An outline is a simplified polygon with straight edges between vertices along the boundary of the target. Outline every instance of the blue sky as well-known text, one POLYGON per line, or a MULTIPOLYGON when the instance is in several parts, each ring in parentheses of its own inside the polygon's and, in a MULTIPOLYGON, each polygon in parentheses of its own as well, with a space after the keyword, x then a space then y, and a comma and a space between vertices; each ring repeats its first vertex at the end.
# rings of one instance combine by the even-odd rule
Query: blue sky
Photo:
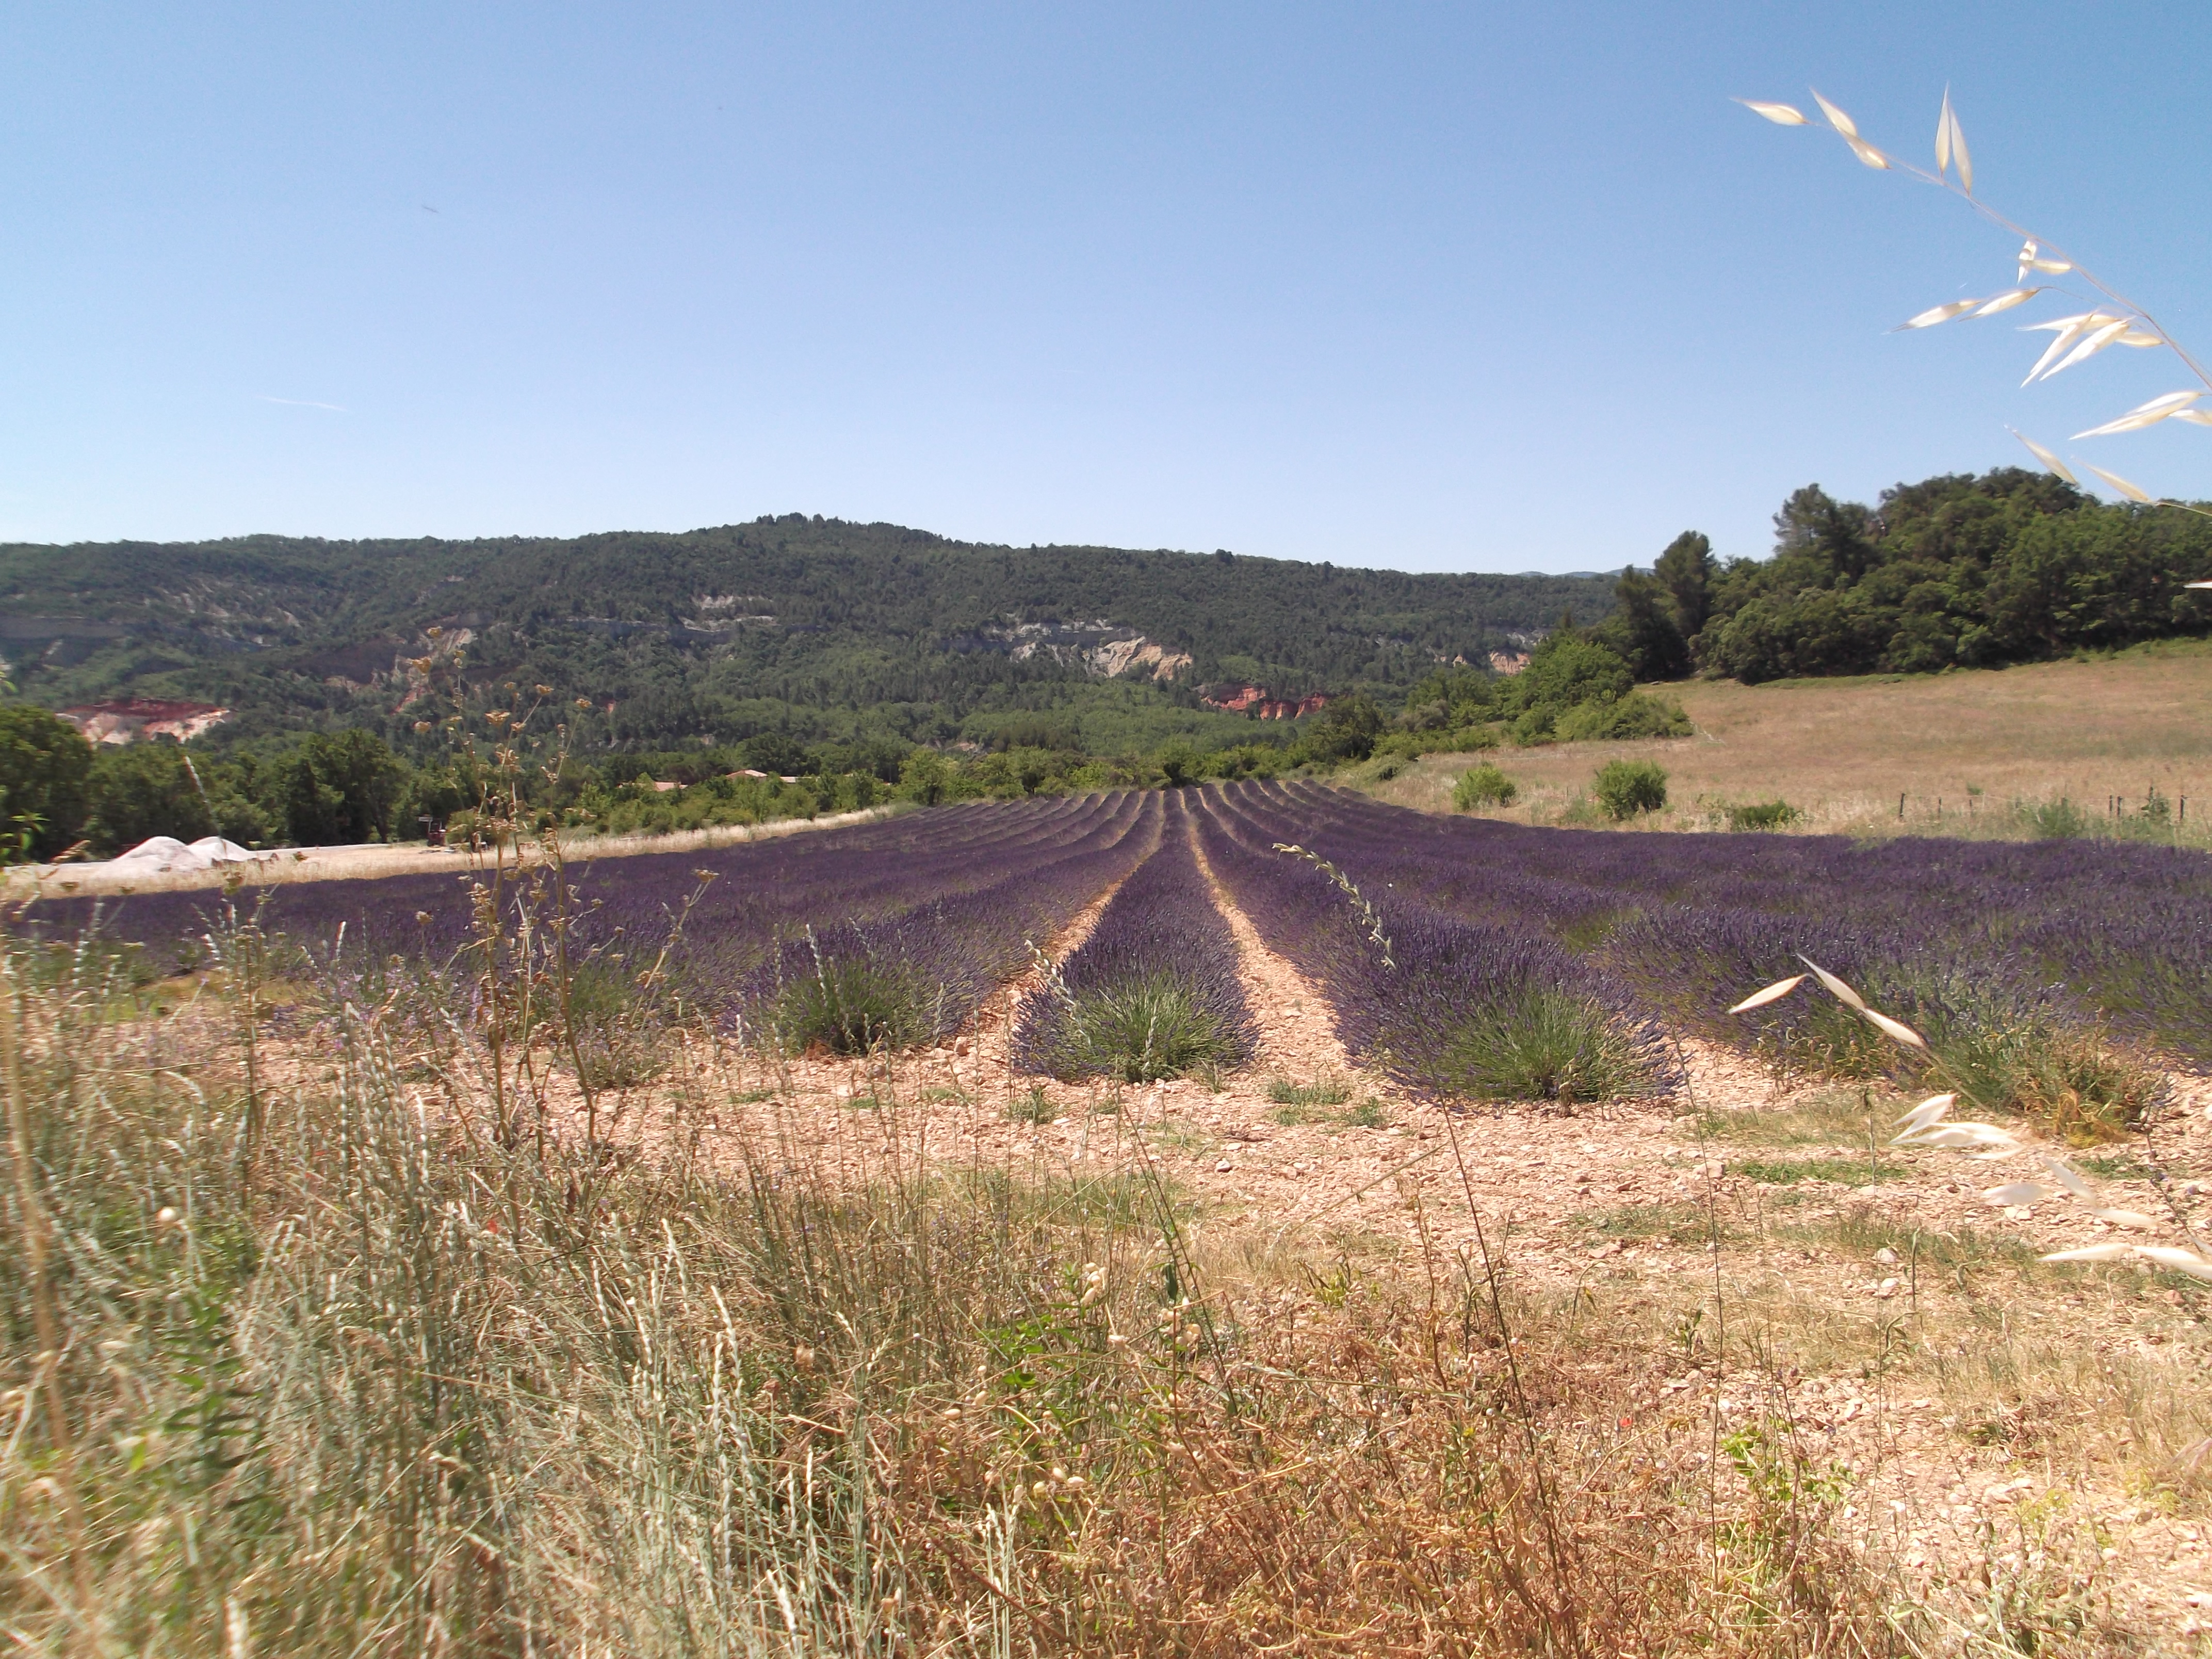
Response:
POLYGON ((1727 100, 1826 92, 1876 141, 1927 164, 1940 94, 1951 84, 1986 198, 2075 252, 2205 356, 2212 348, 2212 7, 1701 4, 1698 5, 118 5, 10 7, 0 26, 0 539, 496 534, 688 528, 789 510, 906 523, 964 538, 1213 549, 1415 569, 1614 568, 1697 526, 1727 555, 1765 554, 1779 499, 1810 480, 1863 500, 1894 481, 2018 461, 2007 422, 2166 493, 2212 496, 2212 429, 2181 427, 2063 446, 2067 435, 2185 382, 2159 353, 2117 351, 2024 392, 2033 312, 1900 337, 1883 331, 1932 303, 2009 285, 2011 240, 1927 188, 1861 168, 1829 133, 1771 127, 1727 100))

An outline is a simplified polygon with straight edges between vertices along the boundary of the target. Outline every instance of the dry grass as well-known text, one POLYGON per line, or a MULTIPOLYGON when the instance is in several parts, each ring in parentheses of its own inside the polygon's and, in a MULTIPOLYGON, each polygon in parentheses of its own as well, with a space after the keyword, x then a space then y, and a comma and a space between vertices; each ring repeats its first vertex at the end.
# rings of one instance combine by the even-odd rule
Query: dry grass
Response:
POLYGON ((10 1250, 0 1281, 13 1328, 52 1320, 57 1346, 14 1340, 3 1362, 14 1431, 0 1460, 0 1616, 21 1651, 621 1653, 1901 1653, 1924 1623, 1837 1534, 1834 1495, 1792 1482, 1788 1453, 1765 1439, 1717 1462, 1699 1411, 1648 1411, 1663 1352, 1633 1328, 1532 1301, 1483 1255, 1427 1249, 1415 1273, 1366 1272, 1237 1237, 1209 1243, 1174 1190, 1139 1169, 1064 1179, 925 1168, 911 1146, 854 1176, 749 1138, 702 1162, 695 1127, 729 1080, 700 1049, 662 1103, 667 1134, 648 1155, 613 1158, 571 1138, 498 1143, 474 1109, 489 1059, 453 1026, 425 1035, 401 1006, 333 1011, 320 1064, 258 1100, 239 1064, 237 1012, 216 998, 161 1024, 125 1015, 105 982, 27 982, 48 964, 16 960, 25 1132, 7 1218, 11 1239, 51 1239, 54 1272, 41 1280, 10 1250))
POLYGON ((1668 773, 1669 808, 1625 827, 1666 830, 1725 829, 1725 807, 1782 799, 1805 812, 1794 831, 1877 836, 1914 834, 2027 836, 2012 804, 2068 799, 2094 819, 2115 794, 2139 810, 2148 788, 2189 805, 2188 843, 2212 842, 2212 729, 2185 714, 2212 699, 2212 645, 2183 641, 2144 647, 2106 658, 1922 677, 1883 677, 1780 682, 1748 688, 1733 682, 1692 682, 1665 689, 1680 698, 1699 732, 1690 739, 1568 745, 1423 759, 1387 781, 1363 785, 1382 799, 1433 811, 1449 811, 1452 782, 1477 760, 1492 760, 1522 788, 1519 802, 1482 815, 1528 824, 1605 819, 1572 811, 1606 760, 1655 758, 1668 773))
MULTIPOLYGON (((15 957, 28 1166, 11 1158, 1 1255, 0 1623, 24 1651, 890 1654, 2122 1654, 2182 1639, 2208 1505, 2203 1291, 2147 1273, 2041 1264, 2045 1237, 1941 1185, 1956 1158, 1881 1150, 1900 1184, 1853 1192, 1860 1130, 1895 1101, 1752 1079, 1679 1121, 1653 1110, 1462 1118, 1396 1103, 1403 1130, 1274 1124, 1265 1071, 1236 1094, 1050 1086, 1021 1122, 1014 1077, 984 1072, 985 1030, 940 1050, 830 1062, 737 1052, 703 1031, 672 1031, 667 1073, 601 1104, 620 1146, 582 1143, 555 1031, 496 1060, 470 1012, 423 983, 366 1009, 295 1000, 280 1038, 249 1030, 220 975, 140 999, 82 963, 15 957), (41 1294, 16 1247, 50 1218, 56 1353, 33 1334, 41 1294), (1206 1135, 1172 1115, 1177 1097, 1242 1118, 1206 1135), (515 1133, 501 1139, 485 1103, 501 1064, 515 1133), (1333 1181, 1365 1196, 1284 1224, 1333 1181)), ((1372 1086, 1335 1062, 1275 1076, 1287 1095, 1372 1086)))

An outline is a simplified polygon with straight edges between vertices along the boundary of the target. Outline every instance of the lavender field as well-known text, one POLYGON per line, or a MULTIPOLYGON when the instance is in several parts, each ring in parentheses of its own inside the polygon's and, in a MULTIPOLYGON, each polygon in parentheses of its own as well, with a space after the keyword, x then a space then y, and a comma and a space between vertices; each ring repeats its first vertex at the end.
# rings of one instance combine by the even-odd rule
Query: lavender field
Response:
POLYGON ((1668 1092, 1677 1083, 1680 1034, 1735 1046, 1808 1071, 1863 1076, 1894 1066, 1896 1054, 1829 1003, 1801 994, 1743 1018, 1723 1011, 1809 956, 1927 1033, 1945 1063, 2006 1096, 2068 1095, 2124 1109, 2148 1061, 2194 1067, 2212 1061, 2207 921, 2212 860, 2185 850, 2081 842, 2015 843, 1725 835, 1624 836, 1430 816, 1308 782, 966 805, 709 854, 647 855, 504 876, 477 870, 367 882, 299 884, 222 900, 201 892, 37 902, 23 926, 50 941, 90 936, 131 948, 149 975, 192 969, 243 917, 327 971, 371 976, 418 963, 462 983, 497 911, 524 949, 562 949, 612 982, 647 972, 728 1030, 842 1052, 937 1038, 959 1027, 1097 900, 1113 895, 1094 929, 1025 1000, 1018 1017, 1017 1058, 1038 1073, 1146 1077, 1243 1064, 1253 1046, 1235 945, 1218 902, 1240 908, 1267 946, 1314 982, 1348 1052, 1431 1097, 1593 1099, 1668 1092))

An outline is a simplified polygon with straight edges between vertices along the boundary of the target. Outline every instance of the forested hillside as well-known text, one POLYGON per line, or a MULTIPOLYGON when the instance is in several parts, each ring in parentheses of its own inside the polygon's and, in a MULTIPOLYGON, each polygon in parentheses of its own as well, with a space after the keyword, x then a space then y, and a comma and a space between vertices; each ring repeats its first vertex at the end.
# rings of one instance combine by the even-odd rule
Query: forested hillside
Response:
POLYGON ((1527 644, 1570 609, 1587 622, 1611 609, 1610 583, 1590 578, 1401 574, 1212 553, 974 545, 901 528, 791 515, 683 534, 618 533, 573 538, 339 542, 264 536, 208 543, 0 546, 0 648, 21 696, 51 707, 130 696, 203 699, 238 711, 211 740, 218 746, 302 727, 366 727, 406 743, 409 690, 426 684, 495 707, 505 682, 545 685, 574 714, 574 738, 585 749, 641 750, 781 730, 804 738, 945 740, 1031 715, 1084 726, 1086 744, 1103 748, 1124 725, 1134 746, 1157 744, 1170 711, 1196 714, 1200 685, 1245 680, 1285 693, 1403 688, 1451 659, 1527 644), (1140 638, 1158 647, 1112 685, 1098 679, 1140 638), (1155 679, 1163 659, 1181 656, 1173 678, 1155 679))

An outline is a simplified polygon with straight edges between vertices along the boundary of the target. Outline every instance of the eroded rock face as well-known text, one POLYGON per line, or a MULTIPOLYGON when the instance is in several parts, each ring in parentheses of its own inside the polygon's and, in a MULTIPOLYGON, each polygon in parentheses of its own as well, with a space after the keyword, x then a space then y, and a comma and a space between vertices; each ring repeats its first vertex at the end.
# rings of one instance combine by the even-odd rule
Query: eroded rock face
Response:
POLYGON ((1210 687, 1201 700, 1206 707, 1230 712, 1253 712, 1262 720, 1296 719, 1321 709, 1330 701, 1329 694, 1315 692, 1297 699, 1273 697, 1267 688, 1249 684, 1210 687))

